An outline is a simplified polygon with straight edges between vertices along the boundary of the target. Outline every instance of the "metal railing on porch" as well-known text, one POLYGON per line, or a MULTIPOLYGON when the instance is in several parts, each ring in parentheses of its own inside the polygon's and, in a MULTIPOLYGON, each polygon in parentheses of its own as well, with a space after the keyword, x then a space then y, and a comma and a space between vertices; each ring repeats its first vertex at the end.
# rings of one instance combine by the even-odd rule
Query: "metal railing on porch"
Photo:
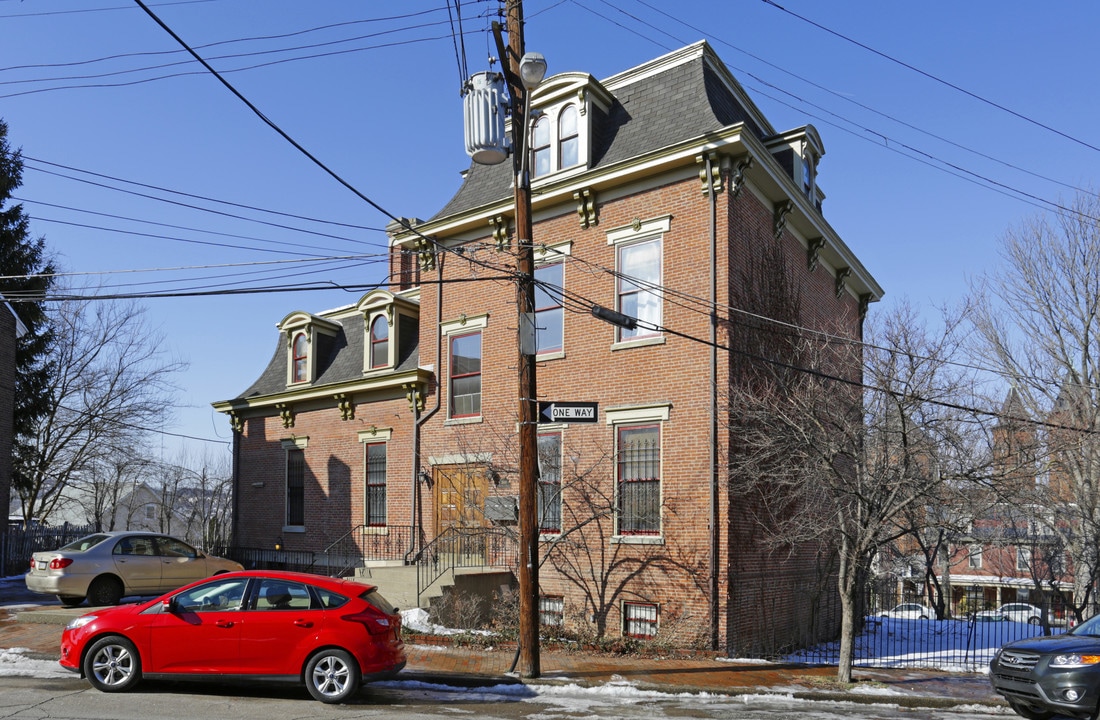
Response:
POLYGON ((450 527, 423 548, 414 558, 418 567, 417 580, 418 600, 434 585, 450 573, 458 569, 497 568, 513 570, 518 566, 518 543, 514 532, 506 528, 468 528, 450 527))
POLYGON ((315 559, 313 572, 334 576, 346 576, 372 562, 404 562, 406 557, 414 548, 412 543, 418 528, 410 526, 376 526, 360 525, 351 530, 318 553, 315 559))

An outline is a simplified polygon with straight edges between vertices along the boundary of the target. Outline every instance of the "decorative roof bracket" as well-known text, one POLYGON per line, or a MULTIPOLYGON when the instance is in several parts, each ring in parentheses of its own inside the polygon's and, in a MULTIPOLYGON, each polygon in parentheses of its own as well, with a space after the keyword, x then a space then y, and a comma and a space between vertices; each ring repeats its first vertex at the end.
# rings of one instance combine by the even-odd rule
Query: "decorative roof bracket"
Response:
POLYGON ((864 293, 859 296, 859 317, 861 322, 865 319, 868 312, 872 296, 870 293, 864 293))
POLYGON ((419 264, 422 271, 430 271, 435 269, 436 265, 436 257, 434 245, 425 238, 417 238, 416 245, 419 264))
POLYGON ((292 408, 287 403, 280 403, 275 405, 276 408, 279 412, 284 428, 293 428, 295 424, 295 414, 292 408))
POLYGON ((345 421, 354 419, 355 411, 355 406, 351 399, 344 393, 339 393, 334 396, 341 414, 341 419, 345 421))
POLYGON ((412 382, 414 383, 405 383, 401 386, 405 391, 407 400, 408 400, 410 409, 416 413, 422 412, 425 407, 425 390, 420 383, 412 382))
POLYGON ((851 273, 851 267, 844 267, 838 269, 836 272, 835 289, 837 298, 840 298, 846 290, 847 280, 851 273))
POLYGON ((232 430, 238 433, 243 433, 243 420, 239 414, 235 412, 228 413, 232 430))
POLYGON ((506 251, 510 249, 510 238, 507 218, 501 215, 490 218, 489 223, 493 228, 492 235, 497 247, 497 251, 506 251))
POLYGON ((717 194, 722 192, 723 187, 722 174, 723 166, 727 161, 718 152, 713 151, 696 156, 695 161, 702 166, 699 172, 699 176, 702 186, 702 192, 705 196, 711 193, 717 194), (710 177, 708 178, 707 160, 709 160, 710 177))
POLYGON ((750 156, 746 156, 739 160, 734 168, 730 178, 730 194, 731 198, 736 198, 740 193, 744 185, 746 171, 753 166, 753 158, 750 156))
POLYGON ((586 188, 573 194, 573 198, 577 201, 577 212, 580 219, 580 223, 581 227, 586 229, 598 224, 598 219, 596 209, 596 193, 590 188, 586 188))
POLYGON ((786 225, 788 215, 793 211, 793 203, 789 200, 776 205, 773 213, 774 225, 774 236, 777 240, 781 237, 786 225))
POLYGON ((819 264, 819 259, 820 251, 826 246, 826 240, 822 237, 818 237, 810 240, 808 244, 807 253, 807 266, 810 273, 813 273, 817 268, 819 264))

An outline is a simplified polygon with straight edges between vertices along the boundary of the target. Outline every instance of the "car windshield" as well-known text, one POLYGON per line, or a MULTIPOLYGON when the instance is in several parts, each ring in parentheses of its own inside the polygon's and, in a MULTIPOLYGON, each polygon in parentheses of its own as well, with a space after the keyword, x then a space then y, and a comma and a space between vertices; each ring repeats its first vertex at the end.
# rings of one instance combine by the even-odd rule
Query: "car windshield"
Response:
POLYGON ((74 551, 81 552, 86 551, 95 546, 107 540, 110 536, 103 534, 94 534, 77 540, 60 548, 61 551, 74 551))
POLYGON ((1083 636, 1100 637, 1100 615, 1095 615, 1086 620, 1076 627, 1070 630, 1068 634, 1083 636))

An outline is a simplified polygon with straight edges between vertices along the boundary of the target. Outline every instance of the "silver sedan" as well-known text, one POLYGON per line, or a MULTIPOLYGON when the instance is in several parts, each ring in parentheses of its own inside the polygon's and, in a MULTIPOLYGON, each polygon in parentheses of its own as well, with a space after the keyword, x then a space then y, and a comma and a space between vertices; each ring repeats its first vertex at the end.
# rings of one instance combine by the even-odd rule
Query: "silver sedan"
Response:
POLYGON ((34 592, 56 595, 63 605, 75 606, 87 599, 92 606, 115 605, 125 596, 162 594, 191 582, 224 572, 244 569, 238 562, 207 555, 178 539, 158 533, 128 531, 97 533, 80 539, 57 550, 34 553, 25 580, 28 589, 34 592))

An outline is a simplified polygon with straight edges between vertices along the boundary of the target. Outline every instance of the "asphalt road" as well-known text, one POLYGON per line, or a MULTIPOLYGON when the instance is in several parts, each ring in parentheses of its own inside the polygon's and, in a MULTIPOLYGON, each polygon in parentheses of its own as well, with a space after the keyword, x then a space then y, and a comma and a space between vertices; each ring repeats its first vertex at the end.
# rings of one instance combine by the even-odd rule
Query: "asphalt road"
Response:
POLYGON ((260 685, 219 685, 188 683, 145 683, 132 693, 102 694, 77 677, 57 679, 5 677, 0 678, 0 717, 10 720, 168 720, 214 718, 221 720, 299 720, 303 718, 384 718, 392 720, 432 717, 471 717, 480 720, 565 720, 573 718, 672 720, 686 717, 749 720, 828 720, 836 718, 857 718, 869 720, 976 720, 984 718, 1005 719, 1006 713, 979 708, 947 710, 923 708, 911 710, 881 704, 865 705, 755 696, 732 698, 641 693, 631 688, 587 690, 569 686, 513 686, 497 695, 492 689, 461 689, 401 682, 369 686, 349 704, 325 705, 310 699, 303 687, 260 685))

